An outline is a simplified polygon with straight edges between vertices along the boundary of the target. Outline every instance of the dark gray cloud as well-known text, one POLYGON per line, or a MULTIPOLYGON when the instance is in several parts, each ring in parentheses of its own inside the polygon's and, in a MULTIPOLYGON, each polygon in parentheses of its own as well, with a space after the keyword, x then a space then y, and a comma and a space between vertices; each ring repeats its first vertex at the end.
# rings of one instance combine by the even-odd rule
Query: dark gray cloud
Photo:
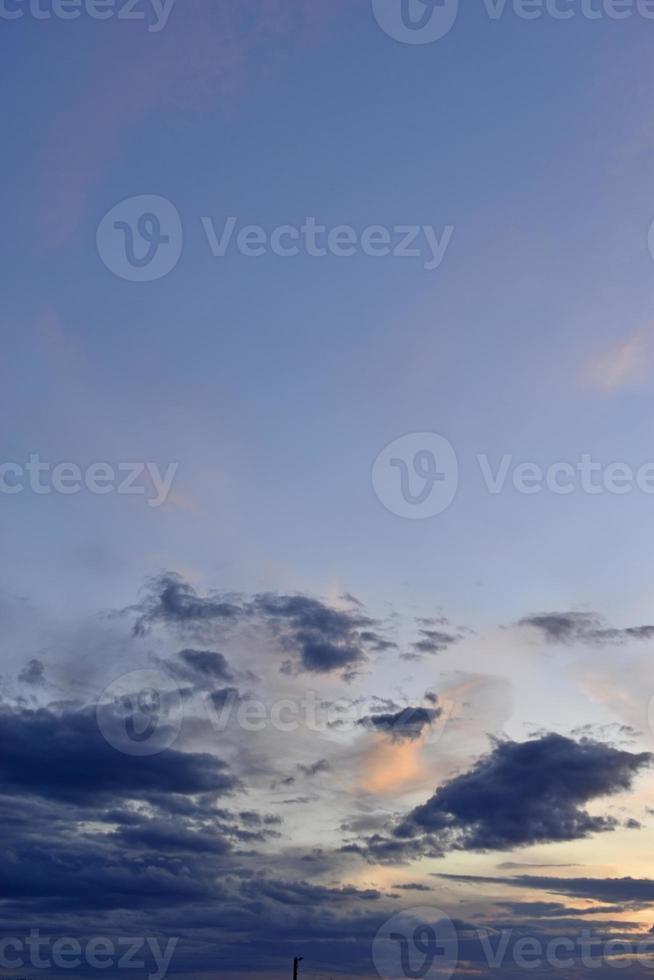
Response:
POLYGON ((234 680, 234 675, 228 662, 223 654, 215 651, 207 650, 184 649, 177 655, 187 669, 189 678, 199 678, 211 683, 217 681, 229 682, 234 680))
POLYGON ((171 573, 166 573, 151 581, 148 587, 144 599, 135 609, 138 615, 133 631, 138 635, 143 635, 154 625, 158 623, 184 627, 192 627, 202 624, 212 623, 233 624, 242 616, 242 610, 237 597, 226 598, 215 594, 203 597, 199 595, 193 587, 179 576, 171 573))
POLYGON ((608 625, 601 616, 593 612, 552 612, 532 615, 519 620, 517 625, 523 627, 531 627, 538 630, 548 643, 565 645, 582 644, 593 645, 612 644, 619 645, 631 640, 646 640, 654 638, 654 625, 647 625, 624 628, 615 628, 608 625))
POLYGON ((412 891, 416 891, 427 892, 431 891, 430 887, 424 883, 414 882, 407 883, 403 883, 392 886, 397 890, 412 891))
POLYGON ((254 615, 269 625, 284 648, 298 655, 288 666, 290 672, 300 669, 313 673, 350 672, 365 663, 369 651, 383 648, 384 638, 372 628, 375 622, 358 611, 346 611, 332 608, 319 600, 301 595, 290 596, 263 594, 253 598, 249 608, 254 615))
MULTIPOLYGON (((385 901, 379 890, 334 884, 305 880, 310 865, 293 879, 275 870, 281 855, 259 850, 284 833, 280 816, 249 809, 229 810, 216 802, 236 785, 225 764, 213 756, 167 750, 156 756, 135 758, 120 753, 103 741, 91 712, 70 707, 35 711, 4 707, 0 713, 0 737, 4 746, 0 766, 0 888, 5 899, 0 915, 0 931, 17 937, 36 927, 52 936, 122 936, 163 935, 181 937, 171 972, 181 974, 212 969, 231 975, 261 969, 281 973, 287 960, 286 947, 301 938, 304 953, 335 969, 346 964, 365 974, 370 940, 389 913, 387 906, 376 913, 363 911, 385 901)), ((324 770, 324 759, 305 767, 315 772, 324 770)), ((327 853, 318 871, 332 868, 327 853)))
POLYGON ((213 592, 203 596, 180 577, 171 573, 166 573, 150 582, 143 599, 131 612, 136 612, 135 633, 142 636, 157 624, 201 638, 210 637, 213 633, 244 624, 267 629, 290 658, 281 667, 287 673, 306 672, 320 674, 339 672, 349 678, 366 662, 371 653, 382 653, 397 645, 381 632, 378 623, 363 613, 359 603, 348 609, 337 609, 318 599, 301 594, 293 595, 266 593, 247 598, 233 593, 223 594, 213 592))
POLYGON ((214 709, 220 711, 224 709, 229 708, 240 702, 241 698, 239 689, 233 686, 227 686, 227 687, 216 689, 209 694, 210 702, 214 709))
POLYGON ((419 629, 420 639, 412 644, 413 650, 419 654, 434 654, 442 652, 446 650, 453 645, 457 644, 461 639, 460 635, 440 630, 430 629, 419 629))
POLYGON ((244 886, 244 892, 252 897, 258 898, 263 896, 271 898, 284 905, 296 905, 301 906, 309 903, 315 905, 331 903, 335 900, 340 901, 349 898, 354 898, 358 901, 376 901, 381 897, 381 893, 376 889, 358 889, 353 886, 343 886, 334 888, 303 882, 295 882, 275 881, 265 878, 258 878, 248 882, 244 886))
POLYGON ((492 751, 477 762, 472 769, 444 783, 425 804, 418 806, 394 827, 391 836, 375 835, 366 842, 372 857, 387 861, 412 858, 422 854, 440 856, 451 850, 506 850, 533 844, 572 840, 615 829, 620 824, 614 817, 589 813, 584 807, 591 801, 629 789, 636 774, 651 763, 651 753, 635 754, 588 740, 576 741, 557 734, 549 734, 521 743, 509 741, 495 742, 492 751))
POLYGON ((442 715, 442 708, 408 707, 402 710, 390 713, 371 714, 359 720, 357 725, 379 732, 388 734, 395 740, 414 740, 420 737, 424 729, 429 727, 442 715))
POLYGON ((320 759, 310 765, 298 764, 298 769, 306 778, 311 778, 322 773, 326 773, 331 771, 331 765, 327 759, 320 759))
POLYGON ((18 680, 22 683, 34 686, 41 686, 45 681, 45 668, 43 663, 39 660, 35 658, 30 660, 22 670, 18 673, 18 680))
POLYGON ((565 864, 544 862, 540 863, 505 861, 497 864, 498 870, 512 870, 522 868, 560 868, 577 867, 573 864, 565 864))
POLYGON ((629 789, 635 774, 651 762, 650 753, 634 754, 588 740, 578 742, 555 733, 522 743, 500 742, 468 772, 454 778, 439 788, 431 799, 411 812, 396 830, 396 837, 413 837, 420 834, 435 835, 450 848, 471 850, 504 849, 537 843, 579 839, 592 833, 612 830, 617 824, 616 818, 589 814, 583 807, 591 800, 629 789))
POLYGON ((170 748, 155 755, 139 756, 122 754, 104 739, 98 727, 95 712, 91 710, 66 710, 59 712, 47 709, 32 710, 3 707, 0 711, 0 743, 4 747, 0 759, 0 792, 40 796, 49 799, 66 800, 81 805, 97 805, 100 799, 117 796, 148 799, 160 794, 228 793, 239 785, 225 763, 210 754, 178 752, 170 748))
MULTIPOLYGON (((344 885, 354 854, 396 863, 449 850, 509 847, 612 829, 618 821, 587 813, 586 803, 624 788, 649 760, 590 740, 553 742, 549 735, 524 744, 499 743, 469 771, 449 780, 422 806, 389 824, 389 815, 402 804, 394 800, 380 812, 378 798, 353 801, 336 777, 359 771, 368 740, 284 738, 270 726, 257 740, 234 724, 212 727, 203 710, 207 703, 220 711, 251 696, 246 685, 263 683, 220 654, 223 632, 243 629, 234 648, 249 656, 246 640, 277 665, 286 658, 292 672, 351 674, 394 645, 385 626, 369 618, 358 602, 339 609, 309 596, 270 594, 250 596, 200 592, 173 575, 153 582, 136 611, 138 635, 149 632, 147 645, 134 640, 131 645, 183 683, 185 718, 178 741, 155 756, 135 757, 119 753, 99 735, 94 711, 66 703, 36 710, 0 707, 0 854, 0 888, 7 899, 0 910, 0 933, 11 935, 36 925, 54 935, 182 935, 173 970, 183 976, 212 972, 229 976, 287 975, 289 949, 301 953, 317 976, 372 976, 371 942, 380 925, 401 905, 429 904, 429 885, 406 878, 390 895, 374 887, 344 885), (302 845, 296 829, 319 819, 325 828, 325 850, 302 845), (285 788, 278 801, 264 796, 275 776, 285 788), (316 790, 312 797, 298 795, 308 787, 316 790), (334 779, 319 778, 332 770, 334 779)), ((365 728, 392 738, 415 739, 440 717, 438 697, 431 691, 416 699, 428 682, 424 676, 408 696, 409 678, 387 689, 385 699, 360 695, 365 728)), ((575 902, 501 902, 492 910, 493 922, 511 917, 526 929, 530 919, 562 921, 583 914, 575 902)), ((339 678, 319 678, 324 704, 336 704, 339 678)), ((603 899, 606 915, 635 905, 617 896, 603 899)), ((449 626, 425 621, 422 639, 435 641, 449 626)), ((461 936, 463 954, 479 964, 479 948, 461 936)), ((283 678, 278 680, 284 693, 306 685, 283 678)), ((44 698, 45 689, 21 694, 44 698)))
POLYGON ((505 877, 466 875, 438 874, 438 877, 474 885, 489 884, 531 889, 574 897, 591 899, 602 902, 619 903, 630 905, 643 903, 650 904, 654 901, 654 879, 638 879, 629 877, 619 878, 590 878, 586 877, 564 878, 553 876, 541 876, 525 875, 505 877))
POLYGON ((567 906, 561 903, 537 901, 529 902, 507 901, 500 901, 494 903, 497 908, 505 910, 513 916, 531 919, 536 916, 539 920, 547 918, 560 918, 581 917, 589 915, 622 915, 629 906, 619 905, 603 905, 587 908, 579 908, 567 906))

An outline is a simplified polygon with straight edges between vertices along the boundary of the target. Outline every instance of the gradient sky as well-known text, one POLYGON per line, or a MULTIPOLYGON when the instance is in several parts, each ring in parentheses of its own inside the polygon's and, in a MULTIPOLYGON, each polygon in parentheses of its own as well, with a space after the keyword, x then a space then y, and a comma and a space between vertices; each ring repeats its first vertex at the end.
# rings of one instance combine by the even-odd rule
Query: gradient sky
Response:
POLYGON ((162 507, 149 507, 145 495, 1 493, 3 656, 0 725, 9 760, 0 763, 5 854, 0 934, 180 936, 171 971, 183 976, 281 977, 297 953, 308 977, 376 977, 372 937, 401 908, 436 907, 459 929, 461 974, 513 976, 514 963, 493 971, 482 958, 475 928, 574 938, 591 925, 605 936, 644 937, 652 925, 654 777, 649 773, 654 529, 652 493, 519 493, 510 481, 497 495, 487 492, 476 456, 519 463, 654 464, 650 411, 654 358, 654 262, 647 243, 654 212, 651 19, 588 18, 523 20, 510 7, 494 21, 482 2, 462 2, 454 29, 436 43, 404 44, 382 31, 369 0, 177 0, 164 29, 152 33, 143 21, 37 18, 0 19, 4 75, 0 261, 3 270, 2 463, 24 465, 33 453, 49 463, 177 465, 172 489, 162 507), (211 255, 201 218, 220 228, 229 216, 268 230, 314 218, 324 225, 454 227, 443 262, 430 271, 416 258, 211 255), (378 454, 401 436, 432 432, 449 440, 459 461, 459 486, 451 507, 428 520, 406 520, 386 508, 371 474, 378 454), (101 220, 118 203, 142 195, 163 196, 181 215, 184 245, 176 268, 155 282, 132 282, 111 273, 95 240, 101 220), (138 669, 156 673, 173 738, 158 754, 134 757, 101 736, 95 706, 116 707, 112 683, 138 669), (337 713, 313 730, 282 731, 270 718, 272 705, 314 698, 337 713), (236 710, 253 699, 267 707, 263 731, 245 731, 236 710), (235 700, 224 725, 214 717, 231 690, 235 700), (338 724, 338 699, 351 724, 338 724))

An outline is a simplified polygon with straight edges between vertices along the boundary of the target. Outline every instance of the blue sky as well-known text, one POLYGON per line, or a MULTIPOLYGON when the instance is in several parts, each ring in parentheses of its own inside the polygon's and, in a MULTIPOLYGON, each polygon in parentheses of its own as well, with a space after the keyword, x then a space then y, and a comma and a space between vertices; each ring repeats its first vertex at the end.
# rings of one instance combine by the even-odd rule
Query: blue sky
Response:
MULTIPOLYGON (((0 110, 4 138, 0 255, 3 277, 1 397, 6 421, 2 463, 23 466, 34 453, 50 464, 138 466, 147 494, 0 493, 5 568, 0 583, 9 636, 3 705, 27 726, 38 707, 66 728, 70 711, 84 714, 110 682, 133 669, 155 669, 192 691, 179 746, 187 756, 216 749, 199 702, 212 694, 180 654, 187 648, 226 652, 240 697, 297 698, 310 680, 327 700, 345 697, 367 707, 364 719, 418 707, 452 723, 434 743, 421 731, 384 739, 383 723, 362 724, 351 737, 287 748, 278 731, 263 746, 230 729, 226 761, 252 795, 246 809, 267 809, 285 752, 294 778, 321 758, 345 783, 323 785, 306 813, 291 806, 282 835, 263 844, 275 873, 297 885, 303 868, 291 840, 332 850, 311 886, 388 890, 414 875, 425 888, 434 872, 492 875, 506 855, 480 856, 465 831, 443 862, 421 842, 416 868, 391 869, 369 849, 372 830, 382 833, 379 812, 398 820, 458 776, 485 759, 492 772, 505 764, 486 739, 568 738, 593 738, 619 770, 640 830, 580 831, 574 841, 524 840, 534 863, 574 864, 586 878, 648 874, 646 814, 652 791, 620 753, 650 752, 648 653, 652 598, 651 493, 518 493, 511 480, 516 464, 577 464, 582 457, 637 469, 654 461, 649 410, 654 359, 654 264, 647 239, 654 213, 650 19, 586 17, 523 19, 510 6, 494 21, 483 3, 462 3, 454 28, 436 43, 404 44, 382 31, 369 2, 177 0, 163 30, 151 33, 143 21, 37 19, 27 6, 15 21, 0 15, 8 96, 0 110), (452 231, 438 268, 424 269, 424 257, 246 254, 212 255, 201 219, 220 230, 231 215, 242 226, 299 228, 310 215, 327 227, 415 226, 452 231), (412 521, 389 511, 371 474, 375 458, 399 437, 427 432, 449 440, 459 461, 458 493, 443 514, 412 521), (178 211, 183 230, 178 261, 168 275, 136 283, 113 273, 96 238, 105 214, 143 194, 166 199, 178 211), (310 596, 329 610, 317 653, 315 627, 244 596, 310 596), (144 463, 176 469, 163 506, 153 507, 144 463), (506 456, 509 475, 502 493, 488 493, 477 456, 495 471, 506 456), (234 592, 241 611, 225 633, 211 603, 234 592), (442 648, 413 660, 420 628, 448 634, 442 648), (175 615, 165 616, 164 582, 184 582, 175 615), (361 636, 360 607, 392 648, 361 636), (544 613, 566 616, 564 633, 528 617, 544 613), (314 665, 334 641, 341 666, 314 665), (338 848, 355 839, 366 860, 344 858, 338 848), (142 608, 154 611, 141 635, 130 632, 142 608), (313 819, 326 821, 318 838, 303 832, 313 819), (579 628, 579 612, 597 616, 579 628), (34 659, 41 668, 18 679, 34 659)), ((644 926, 646 913, 627 898, 618 918, 644 926)), ((206 963, 196 949, 181 969, 204 972, 206 963)), ((278 965, 271 947, 258 964, 263 975, 278 965)), ((448 885, 429 900, 457 906, 448 885)), ((498 913, 464 904, 461 917, 498 913)), ((353 975, 373 976, 363 954, 353 975)), ((139 810, 152 816, 160 802, 149 797, 139 810)), ((229 952, 221 976, 238 975, 229 952)))
MULTIPOLYGON (((133 526, 143 548, 173 537, 209 570, 212 551, 239 567, 244 547, 257 549, 238 571, 240 581, 262 575, 256 564, 283 556, 294 584, 321 587, 325 575, 346 574, 361 589, 392 592, 410 575, 423 593, 451 591, 433 556, 466 551, 463 591, 470 589, 468 552, 475 551, 475 576, 487 579, 502 553, 512 555, 507 573, 534 576, 533 588, 562 588, 561 602, 577 588, 578 574, 557 586, 528 569, 534 551, 548 564, 594 540, 597 521, 618 525, 610 543, 634 564, 649 500, 610 501, 490 500, 471 486, 441 520, 415 528, 389 521, 369 493, 369 465, 383 445, 405 432, 435 430, 450 438, 464 461, 477 453, 563 460, 584 451, 639 463, 647 456, 645 386, 599 393, 580 382, 586 362, 648 326, 652 262, 647 249, 649 163, 646 39, 642 21, 523 22, 509 12, 499 24, 466 7, 451 34, 432 46, 395 43, 378 28, 365 4, 346 6, 304 36, 280 28, 277 38, 240 37, 239 63, 222 78, 220 37, 193 66, 194 12, 175 11, 162 34, 147 34, 140 22, 8 22, 8 73, 20 83, 8 108, 4 267, 12 271, 5 294, 6 334, 20 370, 10 372, 6 397, 20 398, 29 364, 34 391, 12 432, 13 450, 114 458, 119 447, 180 462, 178 485, 198 507, 198 514, 145 521, 139 508, 121 508, 115 519, 133 526), (199 217, 222 221, 233 213, 242 224, 300 223, 308 213, 330 224, 429 223, 456 227, 444 264, 432 273, 405 259, 210 256, 199 217), (185 224, 185 252, 171 276, 141 287, 115 279, 99 262, 93 239, 99 219, 115 202, 140 193, 159 193, 175 203, 185 224), (34 337, 44 316, 56 317, 62 340, 34 362, 34 337), (237 543, 226 543, 220 513, 225 503, 242 526, 237 543), (141 92, 150 56, 157 96, 141 92), (130 106, 109 110, 113 98, 144 104, 130 118, 130 106), (226 470, 230 487, 214 485, 215 468, 226 470), (90 412, 105 422, 85 434, 90 412), (170 55, 175 31, 187 46, 170 55), (380 561, 397 569, 378 576, 380 561)), ((14 531, 25 521, 51 521, 40 502, 18 500, 14 531)), ((611 588, 593 562, 583 589, 611 588)), ((74 538, 79 505, 57 514, 74 538)), ((112 508, 110 502, 98 527, 97 548, 113 550, 100 531, 112 508)))

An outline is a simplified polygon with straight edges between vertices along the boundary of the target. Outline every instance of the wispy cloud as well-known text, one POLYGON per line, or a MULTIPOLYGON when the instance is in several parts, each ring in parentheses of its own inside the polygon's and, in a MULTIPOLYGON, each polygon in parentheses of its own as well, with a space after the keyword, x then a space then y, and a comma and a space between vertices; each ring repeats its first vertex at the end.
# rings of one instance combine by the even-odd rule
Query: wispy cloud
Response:
POLYGON ((592 388, 606 393, 642 384, 651 373, 654 366, 654 328, 648 327, 631 334, 610 348, 595 353, 586 363, 582 372, 583 383, 592 388))
POLYGON ((38 220, 43 241, 51 247, 61 246, 75 234, 86 213, 89 198, 126 134, 152 113, 173 112, 186 109, 221 108, 232 110, 235 97, 254 76, 256 65, 270 67, 270 50, 279 51, 279 40, 288 38, 305 43, 319 35, 319 28, 344 6, 342 0, 328 4, 307 4, 298 0, 254 0, 246 5, 217 3, 212 0, 185 0, 174 8, 167 28, 158 34, 132 30, 133 24, 106 25, 105 42, 97 52, 79 98, 53 118, 43 151, 43 182, 39 196, 38 220))

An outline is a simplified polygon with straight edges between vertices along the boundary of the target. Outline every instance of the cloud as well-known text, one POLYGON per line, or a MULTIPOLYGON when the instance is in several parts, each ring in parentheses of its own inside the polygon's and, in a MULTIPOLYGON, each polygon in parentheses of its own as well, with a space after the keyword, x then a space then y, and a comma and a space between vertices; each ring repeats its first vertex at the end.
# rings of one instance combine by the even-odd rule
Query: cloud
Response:
POLYGON ((168 749, 158 754, 144 757, 120 753, 102 737, 93 710, 66 710, 59 712, 45 708, 31 710, 2 707, 0 711, 0 740, 3 750, 0 760, 0 792, 18 793, 94 806, 103 798, 112 799, 118 794, 126 798, 151 799, 163 794, 224 794, 233 791, 238 785, 225 763, 211 755, 203 753, 186 753, 168 749))
POLYGON ((250 606, 251 613, 270 625, 283 647, 299 654, 299 659, 289 666, 289 670, 300 669, 313 673, 328 673, 334 671, 350 671, 366 662, 368 650, 377 646, 383 639, 379 634, 373 631, 374 621, 361 613, 332 608, 319 600, 301 595, 290 596, 270 594, 255 596, 250 606))
POLYGON ((217 689, 209 693, 209 700, 214 709, 218 710, 222 710, 227 707, 231 707, 240 701, 240 693, 237 687, 231 686, 217 689))
POLYGON ((438 877, 458 882, 476 885, 485 884, 493 884, 530 889, 605 902, 631 904, 651 904, 654 900, 654 879, 637 879, 629 877, 617 878, 562 878, 551 876, 540 876, 524 875, 508 877, 502 877, 467 875, 439 874, 438 877))
POLYGON ((211 596, 200 597, 194 588, 180 577, 171 573, 165 573, 150 582, 146 595, 140 606, 135 607, 140 614, 134 626, 134 635, 145 635, 153 625, 160 624, 191 628, 208 623, 234 624, 242 617, 242 610, 237 600, 211 596))
POLYGON ((532 615, 519 620, 517 625, 521 627, 531 627, 540 631, 547 642, 565 645, 580 644, 596 645, 609 644, 621 645, 631 640, 648 640, 654 638, 654 624, 623 628, 615 628, 607 625, 600 615, 593 612, 553 612, 532 615))
POLYGON ((477 762, 473 768, 441 785, 427 802, 415 808, 392 829, 392 836, 375 835, 367 841, 372 856, 383 860, 396 859, 404 853, 407 859, 422 854, 441 856, 451 850, 479 851, 511 849, 535 844, 580 839, 594 833, 612 831, 619 823, 614 817, 590 814, 584 807, 588 802, 629 789, 636 774, 651 763, 651 753, 632 754, 591 740, 576 741, 557 734, 549 734, 521 743, 509 741, 495 742, 492 751, 477 762))
POLYGON ((540 920, 548 918, 565 918, 590 915, 621 915, 626 908, 622 905, 604 905, 596 907, 584 908, 569 907, 561 903, 536 901, 532 902, 504 901, 495 902, 498 908, 507 910, 512 915, 531 918, 536 916, 540 920))
POLYGON ((317 775, 331 771, 331 765, 326 759, 321 759, 309 765, 298 764, 298 769, 306 778, 312 778, 317 775))
MULTIPOLYGON (((281 665, 286 674, 305 672, 319 674, 340 673, 348 679, 368 660, 370 654, 382 652, 394 646, 379 630, 377 622, 364 614, 358 607, 345 610, 331 606, 319 599, 300 594, 290 595, 267 593, 246 597, 234 594, 209 593, 203 596, 179 575, 165 573, 150 582, 140 603, 131 610, 137 616, 134 627, 134 634, 141 637, 157 626, 202 638, 242 626, 264 628, 291 657, 281 665)), ((196 651, 186 652, 193 668, 198 669, 201 660, 208 667, 206 652, 199 659, 196 651)))
POLYGON ((372 714, 358 720, 359 725, 378 732, 390 734, 395 741, 404 739, 415 740, 421 736, 424 729, 430 727, 442 714, 442 708, 408 707, 402 710, 392 713, 372 714))
POLYGON ((651 328, 637 331, 607 350, 595 354, 586 365, 583 372, 584 381, 590 386, 601 391, 610 392, 637 385, 643 382, 651 372, 653 364, 653 333, 651 328))
POLYGON ((527 862, 505 861, 497 864, 498 870, 509 870, 521 868, 563 868, 574 867, 577 865, 571 864, 550 863, 544 862, 537 863, 527 862))
POLYGON ((188 670, 187 675, 189 679, 199 679, 206 682, 223 681, 228 682, 234 680, 234 675, 227 660, 223 654, 214 651, 186 649, 179 652, 177 656, 183 663, 188 670))
POLYGON ((450 633, 444 631, 431 629, 420 629, 419 632, 421 639, 412 644, 413 649, 418 653, 434 654, 439 653, 444 651, 461 640, 461 636, 456 634, 450 633))
MULTIPOLYGON (((388 915, 388 899, 376 888, 334 883, 336 868, 326 852, 316 871, 329 874, 329 882, 306 881, 309 864, 292 878, 283 869, 283 853, 264 850, 283 831, 281 817, 251 809, 227 810, 216 801, 237 787, 225 763, 208 754, 167 750, 153 757, 124 756, 103 741, 91 711, 69 707, 26 710, 4 706, 0 711, 0 737, 4 745, 0 766, 0 889, 12 900, 3 904, 2 930, 18 937, 47 923, 49 934, 81 937, 85 935, 121 936, 166 935, 180 937, 173 970, 181 975, 216 970, 232 976, 243 967, 243 943, 248 944, 247 973, 252 977, 257 969, 279 974, 286 962, 285 946, 301 936, 303 949, 319 963, 329 945, 329 966, 353 964, 357 973, 365 973, 366 952, 372 937, 388 915)), ((322 771, 325 760, 319 760, 306 770, 322 771)))
POLYGON ((31 659, 23 669, 18 673, 18 680, 22 683, 34 686, 42 685, 45 681, 45 668, 43 663, 37 659, 31 659))

